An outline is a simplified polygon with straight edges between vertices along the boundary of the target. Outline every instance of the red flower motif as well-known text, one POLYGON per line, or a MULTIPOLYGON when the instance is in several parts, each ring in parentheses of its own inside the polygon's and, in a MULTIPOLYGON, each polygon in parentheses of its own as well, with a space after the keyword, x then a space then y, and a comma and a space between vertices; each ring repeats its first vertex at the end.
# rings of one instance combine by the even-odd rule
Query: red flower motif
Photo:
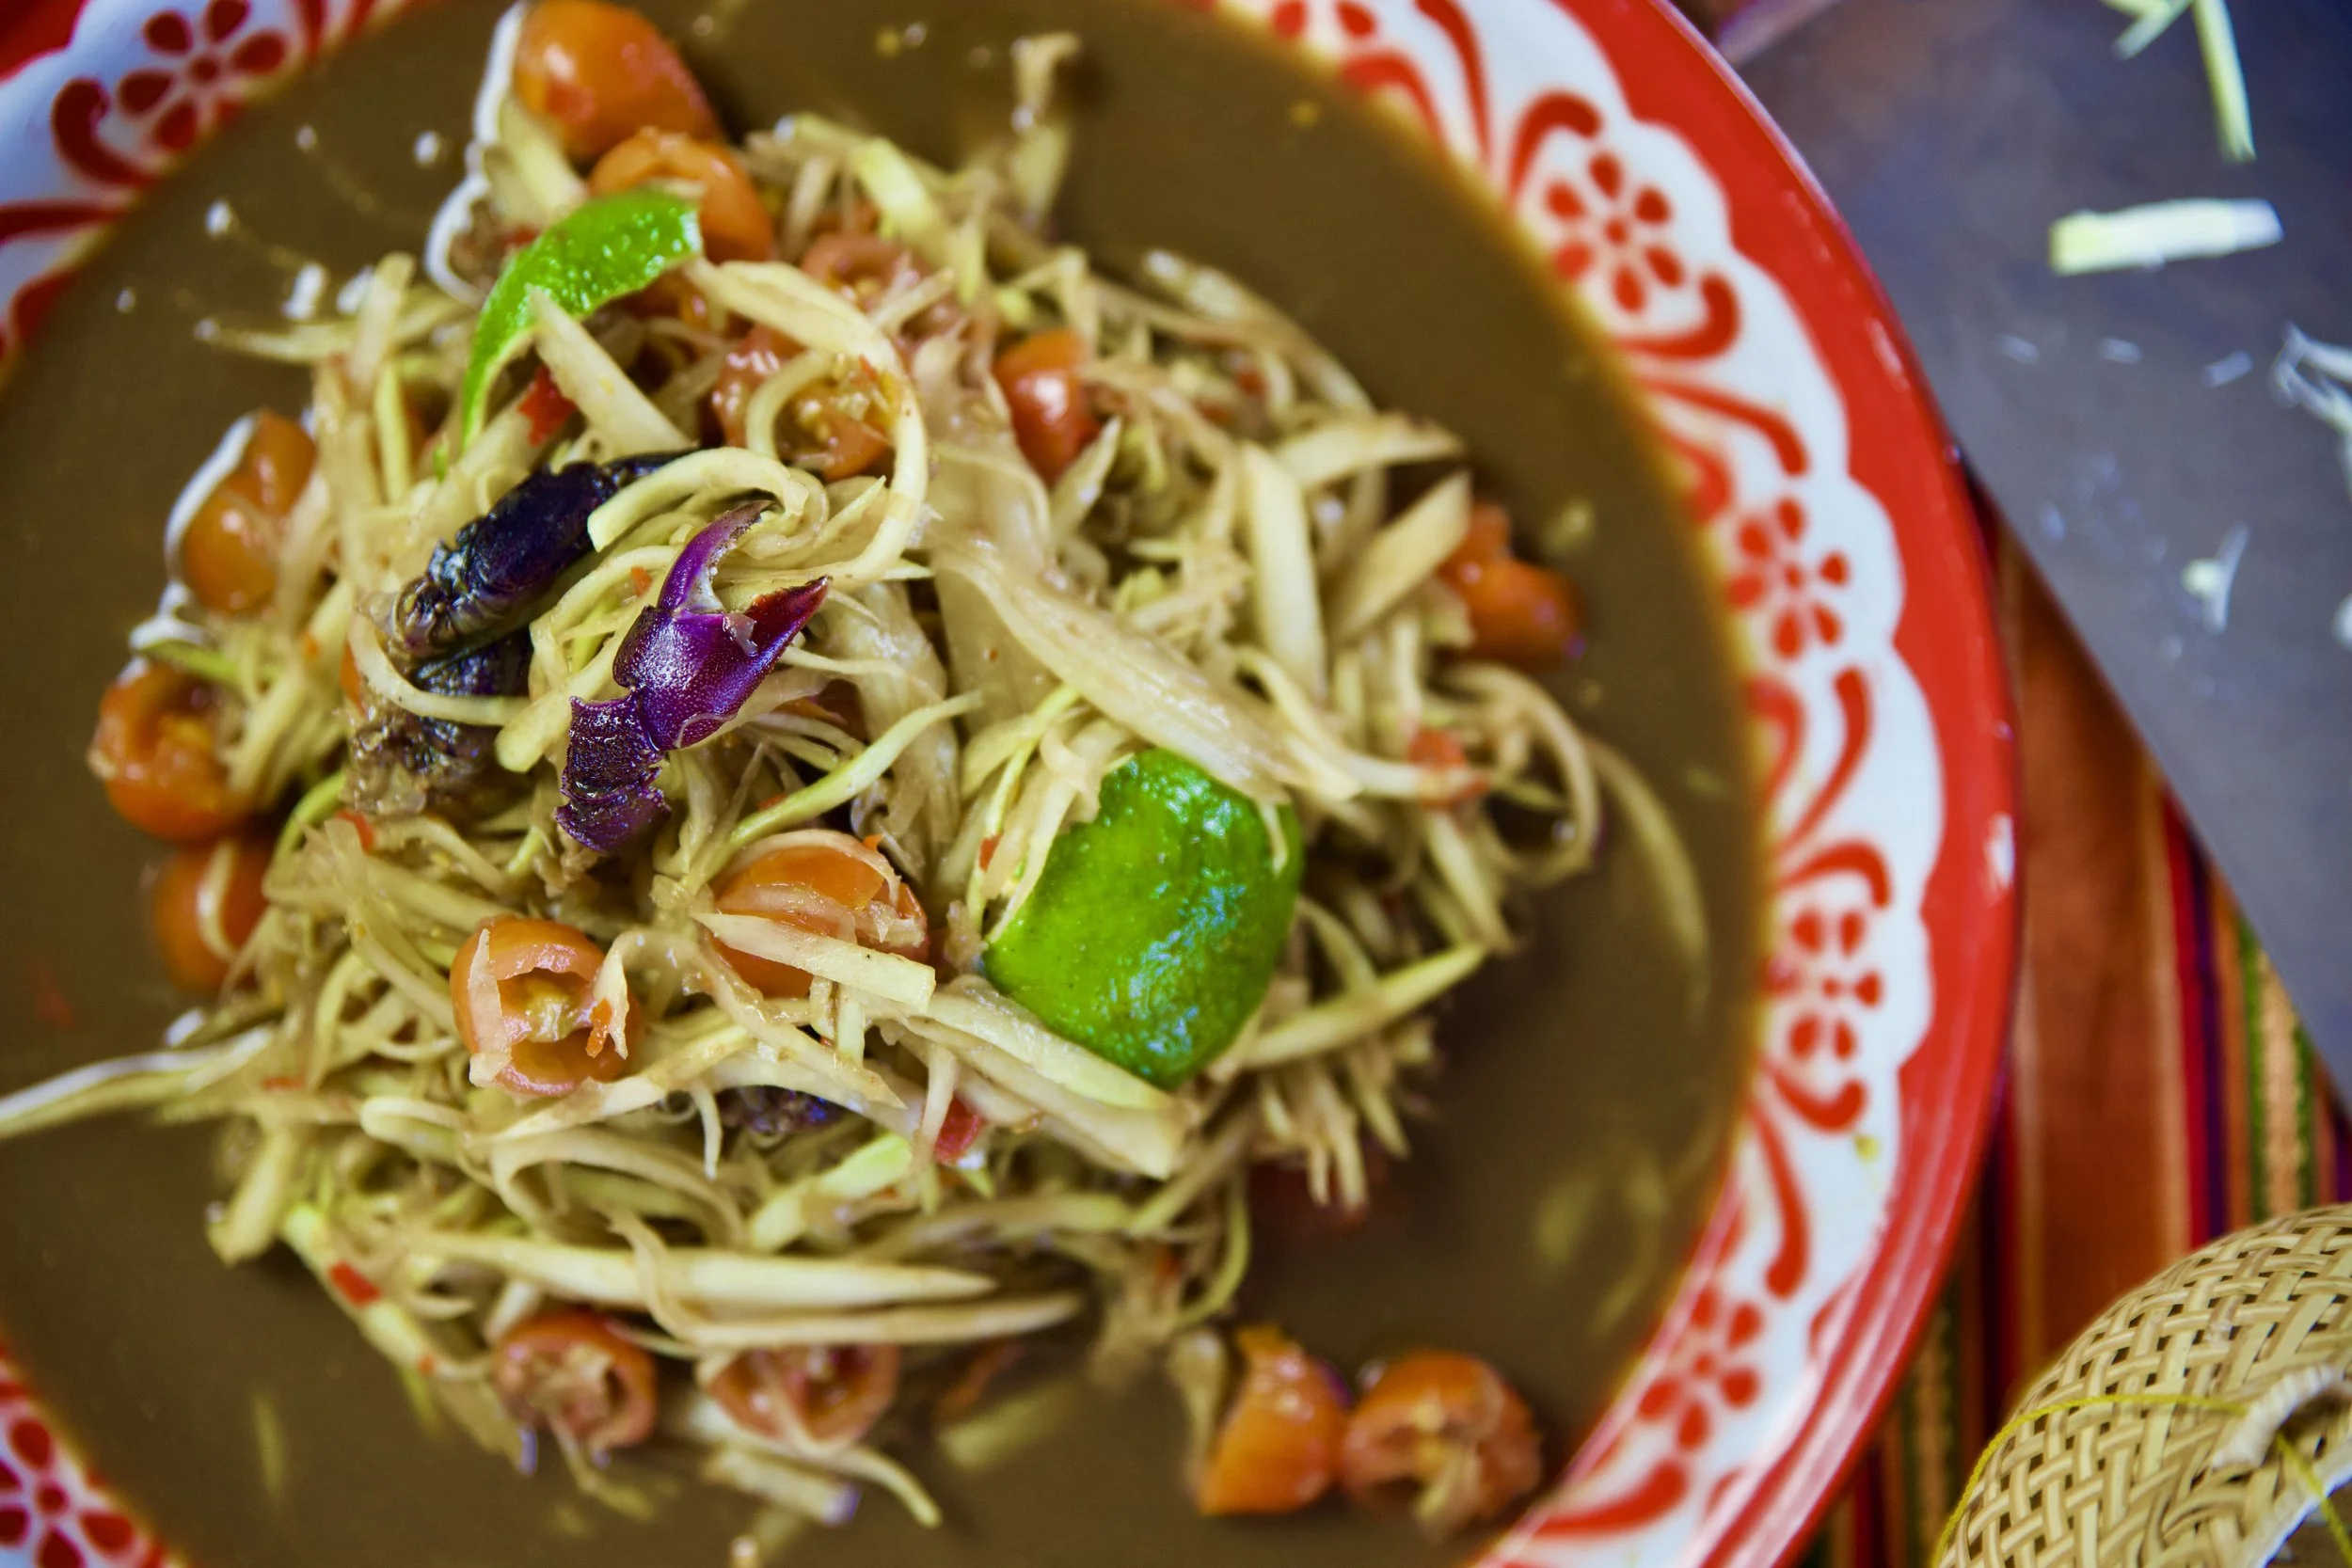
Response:
POLYGON ((1812 560, 1804 550, 1807 523, 1804 510, 1794 499, 1784 499, 1772 506, 1740 520, 1734 537, 1738 558, 1728 592, 1729 602, 1740 610, 1760 609, 1771 617, 1772 645, 1785 658, 1794 658, 1815 641, 1827 647, 1840 641, 1844 628, 1842 618, 1823 598, 1831 592, 1844 589, 1851 579, 1851 565, 1844 552, 1833 549, 1812 560))
MULTIPOLYGON (((1378 32, 1378 23, 1371 10, 1358 0, 1340 0, 1333 12, 1345 37, 1352 41, 1361 42, 1378 32)), ((1279 0, 1269 14, 1269 24, 1279 37, 1295 40, 1304 35, 1310 23, 1310 10, 1306 0, 1279 0)))
POLYGON ((1858 1044, 1853 1013, 1877 1008, 1885 994, 1883 978, 1866 955, 1870 918, 1864 909, 1849 908, 1833 912, 1813 902, 1798 907, 1783 941, 1766 964, 1763 988, 1768 997, 1788 1005, 1791 1019, 1784 1038, 1788 1057, 1801 1062, 1814 1057, 1825 1044, 1837 1060, 1851 1060, 1858 1044))
MULTIPOLYGON (((47 1429, 24 1403, 11 1402, 0 1437, 0 1552, 21 1553, 36 1568, 89 1568, 98 1563, 161 1563, 164 1555, 127 1518, 102 1506, 70 1483, 69 1464, 47 1429)), ((6 1391, 22 1399, 22 1391, 9 1384, 6 1391)))
POLYGON ((1704 1447, 1711 1434, 1714 1404, 1737 1411, 1752 1404, 1761 1388, 1758 1374, 1740 1355, 1763 1330, 1763 1313, 1750 1302, 1727 1307, 1712 1285, 1702 1290, 1692 1305, 1685 1333, 1677 1337, 1669 1360, 1638 1399, 1637 1411, 1645 1420, 1673 1426, 1675 1443, 1687 1453, 1704 1447))
POLYGON ((226 123, 240 105, 237 79, 259 80, 274 75, 289 59, 289 45, 278 32, 264 28, 243 34, 252 12, 249 0, 210 0, 195 22, 176 11, 160 11, 146 22, 141 33, 150 48, 168 64, 133 70, 116 85, 121 109, 132 118, 151 118, 146 134, 152 144, 172 154, 187 151, 211 124, 226 123))
POLYGON ((1583 196, 1564 180, 1553 180, 1544 192, 1545 206, 1556 218, 1583 226, 1583 231, 1554 249, 1552 266, 1562 277, 1579 281, 1597 266, 1606 273, 1613 297, 1629 313, 1644 309, 1653 287, 1677 290, 1688 281, 1689 269, 1667 240, 1674 209, 1665 195, 1654 186, 1631 182, 1615 153, 1597 150, 1585 163, 1592 194, 1583 196))

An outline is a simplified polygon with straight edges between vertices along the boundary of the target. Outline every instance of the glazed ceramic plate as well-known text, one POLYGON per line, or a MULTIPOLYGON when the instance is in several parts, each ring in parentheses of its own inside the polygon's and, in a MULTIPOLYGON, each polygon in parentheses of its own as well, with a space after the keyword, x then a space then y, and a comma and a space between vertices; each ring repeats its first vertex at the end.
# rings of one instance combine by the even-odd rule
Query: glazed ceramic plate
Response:
MULTIPOLYGON (((1513 1290, 1519 1358, 1572 1367, 1545 1404, 1582 1435, 1559 1480, 1486 1554, 1491 1564, 1762 1567, 1800 1543, 1881 1407, 1927 1309, 1975 1166, 2007 1006, 2013 953, 2013 819, 2008 717, 1973 517, 1895 322, 1817 188, 1706 46, 1654 0, 1237 0, 1221 19, 1367 99, 1448 158, 1527 241, 1602 340, 1688 495, 1692 575, 1726 627, 1726 742, 1754 759, 1760 964, 1707 1149, 1721 1173, 1661 1235, 1672 1257, 1614 1340, 1564 1321, 1549 1351, 1540 1287, 1513 1290)), ((395 19, 390 0, 36 0, 0 33, 0 347, 33 363, 93 339, 101 312, 182 309, 166 277, 75 295, 66 285, 110 227, 147 198, 201 213, 202 145, 242 106, 318 68, 336 83, 326 57, 353 45, 399 90, 404 70, 462 103, 475 57, 431 60, 404 28, 485 33, 489 14, 395 19), (37 328, 58 307, 56 345, 37 328)), ((0 1564, 134 1563, 175 1555, 137 1519, 174 1517, 157 1496, 173 1444, 251 1446, 249 1413, 199 1334, 156 1326, 176 1360, 101 1345, 60 1381, 56 1417, 0 1358, 0 1564), (190 1367, 190 1385, 100 1408, 104 1359, 190 1367), (219 1411, 204 1437, 111 1437, 201 1409, 199 1383, 219 1411), (120 1499, 90 1469, 92 1460, 130 1480, 120 1499)), ((40 950, 27 956, 18 1012, 45 1070, 145 1043, 87 1037, 119 1012, 71 1005, 40 950)), ((19 1293, 40 1298, 49 1335, 72 1290, 147 1292, 150 1316, 170 1317, 174 1275, 122 1265, 85 1228, 87 1274, 35 1291, 0 1276, 0 1326, 19 1293)), ((11 832, 81 833, 92 811, 47 804, 75 784, 69 744, 46 742, 11 832)), ((39 618, 29 589, 66 525, 11 508, 12 616, 39 618)), ((112 626, 59 641, 57 704, 87 712, 112 626)), ((0 388, 0 400, 140 372, 96 362, 0 388)), ((1581 1136, 1576 1106, 1521 1106, 1520 1135, 1581 1136)), ((38 1238, 37 1192, 10 1178, 8 1235, 38 1238)), ((30 1243, 10 1268, 84 1268, 74 1246, 30 1243)), ((726 101, 745 62, 715 47, 702 64, 726 101)), ((1406 367, 1369 365, 1376 388, 1414 407, 1406 367)), ((194 1231, 196 1204, 124 1228, 121 1245, 164 1225, 194 1231)), ((42 580, 40 614, 71 615, 72 583, 42 580)), ((201 451, 226 416, 151 448, 201 451)), ((1313 159, 1293 157, 1251 183, 1317 178, 1313 159)), ((148 556, 105 607, 152 594, 148 556)), ((135 388, 151 411, 179 408, 169 384, 135 388)), ((111 539, 146 537, 149 518, 105 521, 111 539)), ((1518 1021, 1518 1035, 1570 1032, 1574 1021, 1518 1021)), ((188 463, 140 481, 168 498, 188 463)), ((132 905, 129 880, 87 897, 132 905)), ((78 924, 47 939, 77 953, 78 924)), ((713 6, 714 32, 744 4, 713 6)), ((372 1394, 364 1419, 399 1406, 372 1394)))

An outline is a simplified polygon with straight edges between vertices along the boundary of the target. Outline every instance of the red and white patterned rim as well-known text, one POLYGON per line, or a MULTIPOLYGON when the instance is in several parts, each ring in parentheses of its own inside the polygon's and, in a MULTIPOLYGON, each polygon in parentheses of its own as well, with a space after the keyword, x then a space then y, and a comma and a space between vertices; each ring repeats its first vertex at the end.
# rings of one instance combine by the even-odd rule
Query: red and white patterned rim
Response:
MULTIPOLYGON (((1721 1198, 1667 1319, 1567 1475, 1486 1559, 1486 1568, 1771 1568, 1804 1537, 1876 1417, 1928 1309, 1980 1148, 2014 966, 2013 785, 2008 709, 1974 520, 1899 328, 1823 197, 1738 83, 1659 0, 1180 0, 1225 7, 1326 59, 1359 89, 1391 100, 1502 201, 1614 341, 1692 480, 1695 515, 1749 662, 1746 703, 1766 766, 1771 952, 1762 979, 1762 1043, 1721 1198)), ((0 30, 0 356, 17 350, 85 248, 236 108, 408 0, 33 0, 0 30)), ((166 1558, 54 1436, 0 1353, 0 1568, 160 1562, 166 1558)))

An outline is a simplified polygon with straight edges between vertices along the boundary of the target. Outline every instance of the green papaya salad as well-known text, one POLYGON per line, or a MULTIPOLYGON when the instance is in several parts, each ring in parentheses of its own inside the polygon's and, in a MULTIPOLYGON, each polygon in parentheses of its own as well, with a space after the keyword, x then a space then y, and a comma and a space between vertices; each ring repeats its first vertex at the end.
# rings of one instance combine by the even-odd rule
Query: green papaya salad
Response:
POLYGON ((1529 896, 1593 864, 1605 785, 1652 848, 1642 785, 1546 689, 1581 635, 1572 585, 1521 555, 1453 434, 1374 400, 1300 328, 1232 278, 1162 252, 1112 278, 1046 225, 1071 138, 1053 87, 1074 40, 1024 40, 1014 126, 953 170, 810 113, 731 141, 680 56, 642 17, 597 0, 545 0, 501 23, 458 187, 419 255, 384 256, 310 321, 207 325, 221 349, 283 362, 308 398, 238 422, 172 513, 169 586, 101 705, 90 765, 121 816, 170 847, 150 894, 159 950, 197 1003, 161 1046, 0 1100, 0 1136, 108 1111, 223 1122, 230 1185, 208 1226, 228 1264, 286 1246, 425 1402, 518 1464, 550 1445, 596 1497, 637 1511, 667 1483, 630 1450, 666 1445, 765 1506, 759 1528, 843 1520, 867 1486, 939 1517, 898 1437, 990 1409, 989 1384, 1031 1335, 1088 1347, 1097 1376, 1165 1363, 1200 1424, 1189 1480, 1207 1513, 1286 1512, 1330 1491, 1409 1505, 1435 1534, 1497 1516, 1538 1479, 1538 1442, 1516 1394, 1469 1356, 1406 1357, 1359 1393, 1270 1327, 1231 1328, 1250 1254, 1252 1170, 1290 1172, 1316 1204, 1353 1212, 1373 1201, 1367 1163, 1406 1160, 1438 1053, 1438 1003, 1514 943, 1529 896))

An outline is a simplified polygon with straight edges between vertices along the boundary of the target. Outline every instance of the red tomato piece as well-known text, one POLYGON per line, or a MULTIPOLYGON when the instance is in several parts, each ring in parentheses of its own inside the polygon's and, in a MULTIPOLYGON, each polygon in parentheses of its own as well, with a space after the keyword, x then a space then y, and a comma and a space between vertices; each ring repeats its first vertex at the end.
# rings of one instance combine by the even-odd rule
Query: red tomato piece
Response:
POLYGON ((217 992, 229 975, 233 960, 267 911, 262 885, 272 858, 272 845, 260 837, 243 836, 183 847, 157 872, 151 890, 151 915, 156 941, 171 980, 183 990, 207 995, 217 992))
POLYGON ((1443 1539, 1479 1522, 1496 1519, 1541 1480, 1541 1444, 1526 1404, 1492 1367, 1478 1358, 1449 1352, 1422 1351, 1388 1362, 1375 1373, 1345 1431, 1340 1474, 1351 1499, 1375 1512, 1408 1512, 1433 1539, 1443 1539))
MULTIPOLYGON (((845 834, 822 833, 769 851, 736 872, 720 889, 716 902, 722 913, 760 915, 791 927, 917 958, 928 954, 928 920, 911 888, 875 853, 845 834)), ((721 945, 719 950, 745 981, 767 995, 784 998, 806 997, 812 977, 799 968, 721 945)))
POLYGON ((592 1459, 644 1442, 652 1433, 658 1412, 657 1374, 650 1353, 622 1334, 611 1319, 586 1310, 567 1309, 542 1314, 512 1328, 493 1348, 491 1385, 517 1420, 548 1427, 574 1443, 592 1459))
POLYGON ((526 18, 514 62, 514 89, 524 106, 559 128, 566 153, 577 163, 594 160, 641 129, 648 128, 710 139, 718 134, 717 122, 702 88, 675 48, 653 24, 632 8, 600 0, 538 0, 526 18))
POLYGON ((1034 335, 1000 355, 993 372, 1011 410, 1015 438, 1025 457, 1050 484, 1058 479, 1101 433, 1101 424, 1091 408, 1078 369, 1085 361, 1085 345, 1075 331, 1065 328, 1034 335))
POLYGON ((1344 1388, 1331 1370, 1274 1327, 1261 1325, 1240 1328, 1233 1338, 1246 1361, 1241 1388, 1213 1441, 1196 1493, 1196 1506, 1205 1515, 1288 1513, 1311 1505, 1327 1491, 1337 1475, 1347 1416, 1344 1388))
MULTIPOLYGON (((553 921, 513 917, 485 921, 458 951, 449 978, 459 1034, 470 1055, 494 1053, 501 1064, 496 1081, 512 1093, 532 1098, 568 1094, 586 1082, 609 1082, 626 1069, 612 1022, 588 996, 605 954, 585 933, 553 921)), ((622 1028, 632 1045, 643 1025, 639 1010, 632 1005, 622 1028)))
POLYGON ((230 792, 226 768, 217 754, 218 692, 214 688, 176 669, 141 660, 127 668, 102 698, 88 762, 118 813, 133 825, 159 838, 182 843, 216 837, 250 815, 249 804, 230 792))
POLYGON ((772 1437, 803 1436, 821 1444, 850 1444, 862 1439, 887 1410, 898 1393, 902 1354, 895 1343, 867 1345, 800 1346, 746 1352, 726 1365, 710 1387, 713 1398, 745 1429, 772 1437))
POLYGON ((1511 553, 1509 519, 1499 506, 1483 502, 1473 511, 1470 533, 1439 570, 1439 576, 1459 597, 1469 614, 1473 639, 1470 656, 1536 671, 1558 667, 1572 654, 1581 628, 1581 609, 1572 583, 1562 574, 1520 561, 1511 553))

